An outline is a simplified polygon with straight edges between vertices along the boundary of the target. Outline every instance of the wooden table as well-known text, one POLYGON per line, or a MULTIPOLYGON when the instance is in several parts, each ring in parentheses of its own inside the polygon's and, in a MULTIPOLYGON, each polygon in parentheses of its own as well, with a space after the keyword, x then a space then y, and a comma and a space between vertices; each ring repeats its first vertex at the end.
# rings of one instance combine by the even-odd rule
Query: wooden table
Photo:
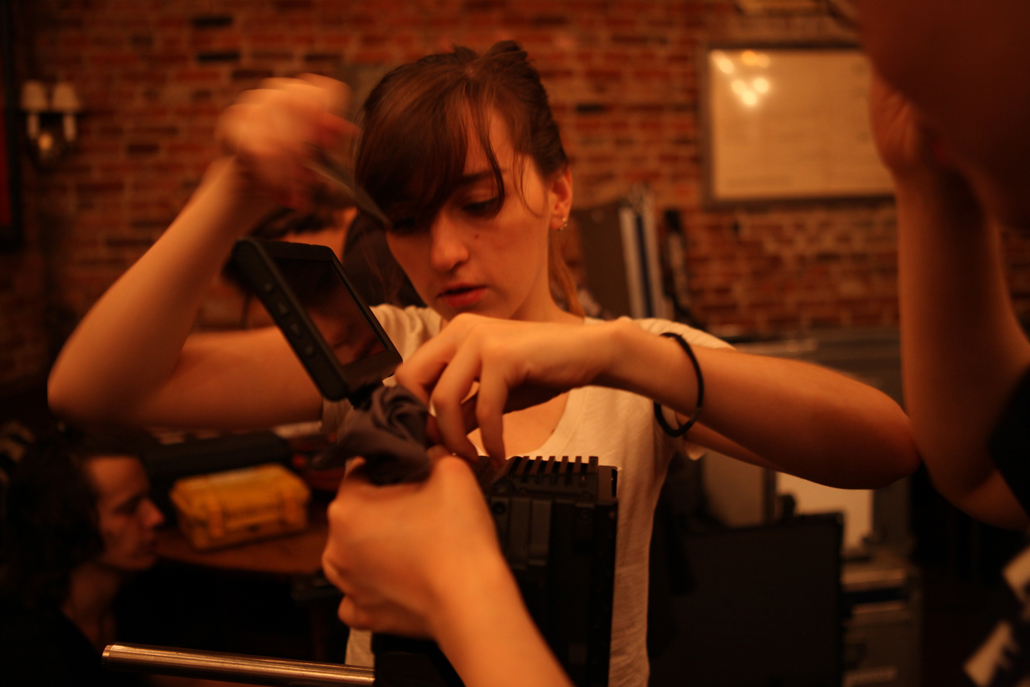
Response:
POLYGON ((321 576, 321 558, 328 534, 325 506, 315 504, 310 510, 308 527, 300 532, 209 551, 196 551, 174 523, 159 530, 157 538, 157 556, 166 560, 232 573, 268 575, 287 581, 293 590, 295 601, 307 609, 311 635, 313 658, 323 662, 327 657, 327 642, 330 636, 329 623, 338 623, 334 611, 327 614, 322 601, 311 603, 312 599, 326 599, 336 593, 321 576), (313 590, 314 596, 297 595, 299 589, 313 590))
POLYGON ((301 532, 208 551, 196 551, 174 524, 159 530, 157 536, 157 555, 164 559, 218 569, 292 576, 318 574, 321 570, 321 558, 328 534, 328 527, 324 508, 313 508, 310 514, 308 527, 301 532))

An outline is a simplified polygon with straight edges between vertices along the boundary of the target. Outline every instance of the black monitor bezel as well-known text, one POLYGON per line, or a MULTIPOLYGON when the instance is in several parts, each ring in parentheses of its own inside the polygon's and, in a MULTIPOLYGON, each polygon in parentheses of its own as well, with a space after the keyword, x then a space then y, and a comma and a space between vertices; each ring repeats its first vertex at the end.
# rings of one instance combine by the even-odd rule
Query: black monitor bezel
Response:
POLYGON ((352 284, 335 253, 328 246, 246 237, 237 241, 232 251, 232 260, 240 275, 265 307, 324 397, 335 402, 346 398, 356 404, 368 389, 391 375, 402 359, 394 344, 352 284), (278 267, 276 259, 300 260, 328 264, 343 284, 383 346, 385 350, 344 365, 340 363, 278 267), (306 352, 307 343, 314 347, 314 352, 306 352), (286 309, 278 307, 285 301, 286 309))

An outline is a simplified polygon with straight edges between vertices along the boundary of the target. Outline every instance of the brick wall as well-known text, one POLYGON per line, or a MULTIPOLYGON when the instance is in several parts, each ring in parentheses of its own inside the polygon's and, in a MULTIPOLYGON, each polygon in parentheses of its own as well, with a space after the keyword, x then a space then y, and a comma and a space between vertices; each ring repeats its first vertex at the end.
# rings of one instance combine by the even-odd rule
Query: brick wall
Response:
MULTIPOLYGON (((24 386, 38 383, 47 368, 50 356, 46 313, 48 272, 35 221, 35 192, 30 192, 23 198, 12 199, 12 214, 18 215, 15 205, 19 205, 26 220, 23 224, 23 245, 17 248, 5 244, 0 252, 0 402, 6 395, 20 392, 24 386)), ((15 177, 20 177, 23 188, 35 189, 34 169, 26 165, 19 140, 5 140, 5 153, 13 157, 20 171, 15 177)), ((24 67, 20 52, 11 66, 20 82, 24 67)), ((4 169, 4 181, 10 180, 4 169)))
MULTIPOLYGON (((890 203, 764 208, 760 210, 706 212, 700 201, 697 46, 706 36, 787 40, 839 37, 834 23, 819 17, 760 19, 741 17, 730 0, 351 0, 39 0, 20 4, 27 28, 22 40, 28 70, 37 78, 73 80, 85 105, 79 147, 55 170, 39 174, 26 190, 39 204, 32 222, 43 255, 23 260, 17 285, 0 280, 0 303, 29 283, 40 289, 35 271, 50 264, 49 327, 57 340, 164 229, 194 188, 213 153, 212 134, 218 113, 242 91, 264 78, 310 71, 336 75, 349 66, 371 70, 460 44, 482 50, 500 39, 515 38, 530 52, 549 89, 573 164, 578 206, 618 198, 640 181, 651 185, 658 209, 680 209, 688 237, 691 298, 698 317, 720 332, 757 332, 893 324, 897 321, 894 216, 890 203)), ((1017 308, 1030 317, 1030 236, 1009 236, 1008 240, 1017 308)), ((28 355, 13 367, 0 362, 0 378, 38 370, 41 359, 28 355)), ((225 308, 216 303, 208 309, 214 321, 225 308)))
POLYGON ((46 369, 49 361, 48 338, 46 316, 45 266, 42 254, 37 246, 12 253, 0 255, 0 396, 8 383, 31 383, 37 381, 46 369))

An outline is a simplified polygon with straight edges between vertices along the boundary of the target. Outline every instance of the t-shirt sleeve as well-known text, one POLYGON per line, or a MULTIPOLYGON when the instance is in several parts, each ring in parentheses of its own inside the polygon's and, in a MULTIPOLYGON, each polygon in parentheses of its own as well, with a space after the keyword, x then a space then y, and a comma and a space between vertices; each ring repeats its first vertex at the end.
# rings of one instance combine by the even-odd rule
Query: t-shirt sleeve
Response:
POLYGON ((633 320, 637 325, 649 332, 656 334, 667 332, 673 332, 681 335, 690 345, 716 349, 733 349, 730 344, 710 334, 681 323, 654 318, 633 320))
POLYGON ((988 448, 995 465, 1025 512, 1030 514, 1030 369, 1022 378, 1004 408, 999 421, 989 439, 988 448))

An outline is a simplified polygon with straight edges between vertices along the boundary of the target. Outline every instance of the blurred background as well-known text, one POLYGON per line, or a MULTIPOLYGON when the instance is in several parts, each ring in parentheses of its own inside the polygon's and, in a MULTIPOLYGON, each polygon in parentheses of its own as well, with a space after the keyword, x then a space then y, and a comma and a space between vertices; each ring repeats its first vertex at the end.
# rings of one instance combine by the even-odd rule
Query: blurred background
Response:
MULTIPOLYGON (((879 387, 900 401, 895 212, 888 185, 873 163, 847 166, 872 149, 862 114, 866 78, 846 6, 816 0, 170 0, 13 0, 4 3, 4 135, 0 216, 0 425, 15 419, 29 428, 45 413, 45 375, 66 337, 98 297, 158 238, 190 195, 216 151, 213 133, 219 112, 262 79, 313 72, 345 79, 359 96, 391 67, 460 44, 482 52, 498 40, 515 39, 527 50, 550 94, 575 178, 575 217, 564 248, 585 296, 599 314, 659 315, 689 322, 754 352, 802 358, 844 370, 879 387), (860 85, 830 100, 800 96, 775 100, 791 84, 811 95, 841 83, 860 85), (821 148, 803 145, 817 135, 828 141, 821 148), (767 80, 754 76, 771 59, 767 80)), ((843 565, 871 565, 887 550, 882 596, 859 597, 851 579, 853 605, 880 603, 861 632, 851 614, 844 656, 855 684, 964 684, 956 669, 971 646, 1003 563, 1020 537, 975 523, 942 501, 922 473, 877 493, 821 496, 762 471, 737 471, 710 456, 669 478, 681 498, 671 512, 682 520, 696 498, 724 526, 770 525, 791 508, 848 512, 843 565), (878 647, 898 653, 870 663, 878 647)), ((1021 319, 1030 322, 1030 234, 1009 233, 1004 239, 1013 299, 1021 319)), ((198 329, 229 329, 241 323, 241 295, 232 283, 214 283, 197 324, 198 329)))

